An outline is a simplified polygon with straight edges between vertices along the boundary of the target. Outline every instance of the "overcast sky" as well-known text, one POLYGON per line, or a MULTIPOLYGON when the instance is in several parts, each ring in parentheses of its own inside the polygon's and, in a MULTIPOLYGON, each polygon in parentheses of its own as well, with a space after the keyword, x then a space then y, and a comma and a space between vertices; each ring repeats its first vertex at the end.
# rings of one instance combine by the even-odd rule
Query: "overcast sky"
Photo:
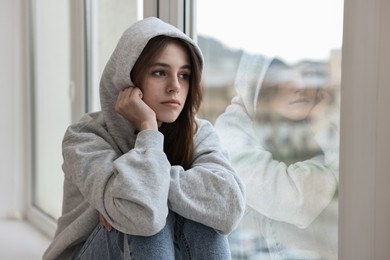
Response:
POLYGON ((341 49, 342 38, 343 0, 238 0, 234 1, 220 0, 197 0, 198 4, 197 15, 198 19, 197 24, 198 33, 216 38, 233 48, 243 49, 250 52, 274 56, 274 54, 288 61, 293 62, 306 58, 311 59, 327 59, 331 49, 341 49))

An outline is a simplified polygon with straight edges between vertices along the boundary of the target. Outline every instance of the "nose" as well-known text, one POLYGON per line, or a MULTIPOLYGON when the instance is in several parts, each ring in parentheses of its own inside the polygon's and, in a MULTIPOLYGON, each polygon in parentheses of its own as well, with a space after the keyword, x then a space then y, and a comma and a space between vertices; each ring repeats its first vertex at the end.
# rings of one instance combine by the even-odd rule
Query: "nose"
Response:
POLYGON ((307 89, 305 88, 297 88, 296 90, 295 88, 294 94, 297 96, 302 97, 306 97, 307 95, 307 89))
POLYGON ((181 87, 180 84, 179 79, 176 77, 171 77, 171 81, 170 79, 167 89, 167 92, 170 93, 178 93, 181 87))
POLYGON ((292 88, 293 92, 297 94, 300 93, 304 93, 306 89, 306 88, 303 81, 301 79, 293 81, 292 88))
POLYGON ((303 87, 298 87, 293 90, 295 94, 296 93, 304 93, 305 92, 305 88, 303 87))

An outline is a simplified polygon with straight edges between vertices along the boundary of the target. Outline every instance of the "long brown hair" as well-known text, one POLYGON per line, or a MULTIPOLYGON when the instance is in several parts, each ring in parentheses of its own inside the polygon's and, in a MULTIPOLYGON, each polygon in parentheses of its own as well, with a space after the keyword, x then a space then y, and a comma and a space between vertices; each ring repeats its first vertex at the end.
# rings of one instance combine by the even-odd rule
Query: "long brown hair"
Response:
POLYGON ((194 151, 194 143, 193 138, 197 129, 197 125, 195 120, 195 116, 200 106, 203 95, 203 91, 201 83, 202 64, 202 60, 196 51, 194 46, 188 42, 179 38, 162 35, 152 38, 146 45, 136 62, 129 76, 137 87, 145 75, 145 71, 148 67, 164 49, 168 44, 173 43, 179 44, 186 50, 190 60, 191 71, 189 91, 182 111, 176 121, 172 123, 165 123, 158 129, 164 136, 164 151, 172 165, 180 165, 185 169, 190 168, 192 164, 194 151))

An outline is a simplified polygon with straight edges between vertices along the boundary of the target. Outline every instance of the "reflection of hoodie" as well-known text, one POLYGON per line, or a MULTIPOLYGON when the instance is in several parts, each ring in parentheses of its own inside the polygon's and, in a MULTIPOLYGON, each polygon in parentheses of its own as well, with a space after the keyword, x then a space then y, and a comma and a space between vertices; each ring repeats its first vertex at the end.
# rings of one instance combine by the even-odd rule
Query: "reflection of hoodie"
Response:
POLYGON ((338 184, 338 139, 327 139, 330 130, 338 136, 330 126, 313 136, 323 151, 310 159, 288 164, 282 161, 276 160, 270 150, 264 137, 273 129, 261 122, 256 122, 256 105, 262 83, 271 60, 259 55, 243 54, 238 70, 235 84, 237 95, 227 109, 216 121, 215 126, 229 152, 233 166, 246 185, 247 197, 247 212, 238 229, 242 232, 256 233, 266 238, 272 259, 337 259, 337 199, 335 195, 338 184))
MULTIPOLYGON (((156 18, 147 18, 132 25, 122 36, 103 73, 100 86, 101 102, 102 111, 85 115, 80 121, 67 129, 63 142, 63 154, 64 158, 63 169, 65 175, 64 186, 63 209, 62 215, 58 220, 58 225, 54 240, 45 253, 43 259, 71 259, 76 254, 98 223, 99 211, 114 228, 124 233, 135 235, 148 236, 158 233, 165 225, 166 219, 169 209, 184 217, 206 225, 224 234, 231 232, 237 225, 243 213, 244 203, 244 195, 243 186, 230 165, 225 152, 222 150, 219 139, 209 122, 197 119, 198 129, 194 137, 194 158, 192 168, 185 170, 179 165, 171 165, 163 151, 164 136, 160 132, 151 130, 142 131, 137 134, 133 125, 115 112, 114 107, 119 90, 131 85, 130 72, 136 60, 149 40, 158 35, 166 35, 183 39, 195 45, 191 39, 174 27, 163 22, 156 18)), ((198 48, 198 54, 202 56, 198 48)))

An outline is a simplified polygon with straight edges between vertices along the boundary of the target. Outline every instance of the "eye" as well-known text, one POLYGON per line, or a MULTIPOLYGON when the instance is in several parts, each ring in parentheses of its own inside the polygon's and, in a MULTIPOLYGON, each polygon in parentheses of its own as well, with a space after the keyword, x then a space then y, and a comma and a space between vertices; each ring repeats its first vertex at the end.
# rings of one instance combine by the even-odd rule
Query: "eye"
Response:
POLYGON ((188 80, 189 79, 191 74, 186 72, 184 73, 180 73, 179 76, 180 79, 188 80))
POLYGON ((158 77, 162 77, 166 75, 165 71, 161 70, 156 70, 158 71, 153 71, 152 73, 153 75, 158 77))

